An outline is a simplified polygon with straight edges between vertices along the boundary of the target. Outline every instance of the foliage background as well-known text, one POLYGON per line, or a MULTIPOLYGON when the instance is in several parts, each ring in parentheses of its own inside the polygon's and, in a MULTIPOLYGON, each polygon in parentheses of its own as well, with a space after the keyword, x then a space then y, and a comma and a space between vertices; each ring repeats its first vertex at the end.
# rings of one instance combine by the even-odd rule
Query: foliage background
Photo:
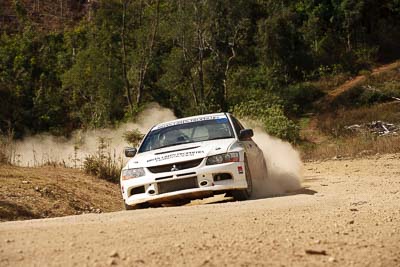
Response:
MULTIPOLYGON (((313 81, 336 75, 352 75, 371 68, 376 64, 387 62, 400 58, 400 0, 300 0, 296 1, 250 0, 229 1, 225 0, 151 0, 43 1, 39 7, 36 1, 3 1, 0 11, 1 24, 0 47, 0 130, 3 134, 12 130, 17 138, 42 132, 68 136, 74 129, 108 127, 122 121, 133 120, 146 103, 155 102, 172 109, 178 117, 210 112, 229 111, 260 121, 269 133, 294 142, 298 139, 298 118, 313 109, 311 103, 324 95, 324 89, 313 86, 313 81), (47 12, 52 14, 47 20, 42 15, 47 12)), ((386 100, 373 95, 362 95, 364 105, 386 100)))

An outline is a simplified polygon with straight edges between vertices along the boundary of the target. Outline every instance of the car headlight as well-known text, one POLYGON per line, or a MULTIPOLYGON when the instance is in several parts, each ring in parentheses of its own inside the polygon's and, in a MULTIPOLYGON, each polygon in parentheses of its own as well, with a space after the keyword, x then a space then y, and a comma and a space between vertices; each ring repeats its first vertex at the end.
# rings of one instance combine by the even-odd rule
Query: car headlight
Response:
POLYGON ((230 162, 239 162, 239 153, 237 152, 228 152, 230 153, 220 154, 208 157, 207 160, 206 165, 212 165, 225 163, 230 162))
POLYGON ((122 180, 127 180, 136 178, 141 177, 145 175, 145 172, 143 168, 134 168, 132 169, 128 169, 122 170, 121 179, 122 180))

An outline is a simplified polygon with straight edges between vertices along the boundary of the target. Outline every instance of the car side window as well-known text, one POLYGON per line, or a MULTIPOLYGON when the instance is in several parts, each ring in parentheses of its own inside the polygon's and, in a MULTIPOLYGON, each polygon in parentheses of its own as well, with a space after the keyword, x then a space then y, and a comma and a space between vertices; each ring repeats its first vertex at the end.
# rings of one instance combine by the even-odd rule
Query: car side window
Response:
POLYGON ((235 117, 231 116, 232 121, 235 131, 237 134, 238 137, 240 133, 240 130, 243 130, 244 128, 240 123, 235 117))

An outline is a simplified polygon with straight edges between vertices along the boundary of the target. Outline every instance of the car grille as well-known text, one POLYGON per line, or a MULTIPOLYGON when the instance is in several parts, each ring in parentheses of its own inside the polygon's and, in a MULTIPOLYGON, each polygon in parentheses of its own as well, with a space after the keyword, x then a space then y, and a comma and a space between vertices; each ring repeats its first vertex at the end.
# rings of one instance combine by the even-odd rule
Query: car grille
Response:
POLYGON ((160 194, 182 190, 196 188, 198 188, 198 185, 197 176, 194 176, 194 177, 172 180, 171 181, 161 182, 157 184, 158 188, 158 193, 160 194))
POLYGON ((148 170, 153 173, 160 173, 167 172, 171 172, 171 168, 172 170, 174 166, 179 170, 182 170, 196 167, 197 166, 204 160, 202 159, 198 159, 189 161, 181 162, 180 162, 172 164, 161 165, 150 167, 148 167, 148 170))

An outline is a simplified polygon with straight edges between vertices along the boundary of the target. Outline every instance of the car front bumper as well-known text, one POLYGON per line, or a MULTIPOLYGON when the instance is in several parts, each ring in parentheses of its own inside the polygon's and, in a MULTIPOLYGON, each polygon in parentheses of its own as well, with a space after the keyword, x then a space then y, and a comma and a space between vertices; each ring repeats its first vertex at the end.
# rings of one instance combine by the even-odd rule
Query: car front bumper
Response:
POLYGON ((246 180, 244 162, 233 162, 214 165, 205 165, 205 158, 200 165, 194 168, 164 173, 159 173, 155 174, 147 171, 144 177, 121 181, 121 188, 124 200, 127 205, 135 205, 143 203, 158 204, 172 202, 178 200, 187 200, 211 196, 215 193, 247 188, 247 184, 246 180))

